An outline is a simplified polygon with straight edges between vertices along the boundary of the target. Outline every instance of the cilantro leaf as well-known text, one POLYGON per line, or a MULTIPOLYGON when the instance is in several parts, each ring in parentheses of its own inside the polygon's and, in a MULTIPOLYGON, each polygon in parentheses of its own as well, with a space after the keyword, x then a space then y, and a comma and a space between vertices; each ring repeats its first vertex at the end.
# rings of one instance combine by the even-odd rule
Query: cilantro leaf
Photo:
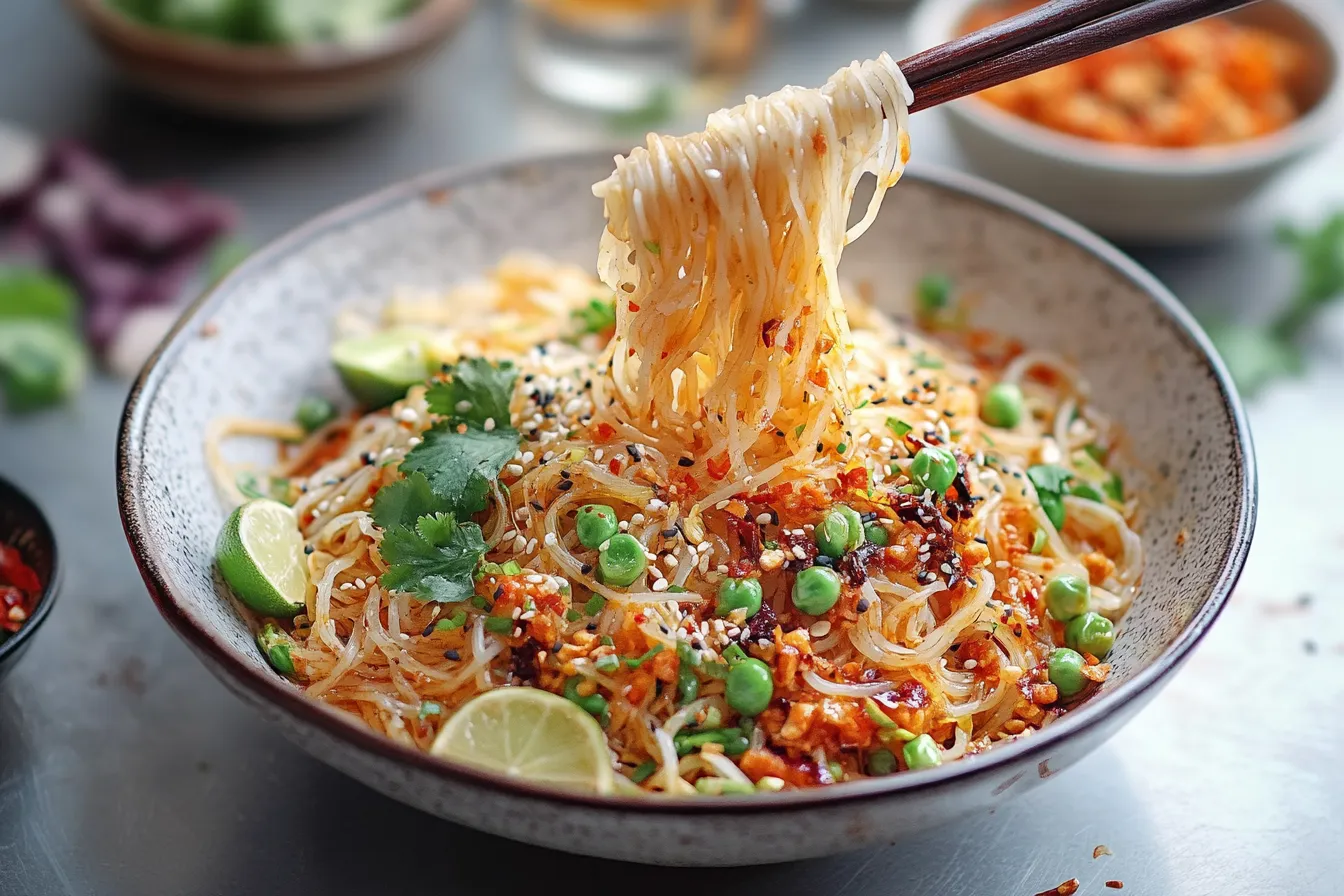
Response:
POLYGON ((422 599, 450 603, 465 601, 474 596, 474 570, 487 549, 480 528, 474 523, 459 523, 452 514, 440 513, 419 518, 415 526, 399 525, 385 531, 379 550, 389 567, 380 578, 381 584, 392 591, 411 592, 422 599))
POLYGON ((386 530, 399 526, 414 526, 420 517, 452 510, 433 490, 427 478, 421 472, 414 472, 381 488, 374 497, 371 514, 375 524, 386 530))
POLYGON ((511 362, 505 361, 496 365, 483 358, 461 360, 447 371, 449 379, 445 382, 436 383, 427 390, 426 397, 430 411, 457 421, 484 425, 487 419, 493 419, 496 427, 508 426, 510 421, 510 402, 517 376, 517 370, 511 362))
POLYGON ((440 424, 423 433, 423 441, 409 452, 399 466, 405 474, 422 473, 436 494, 445 502, 447 507, 463 517, 486 508, 490 481, 494 480, 518 449, 518 432, 510 427, 499 428, 489 431, 470 425, 461 434, 451 425, 440 424))
POLYGON ((576 329, 575 337, 590 334, 599 335, 613 329, 616 323, 616 310, 614 297, 609 299, 593 298, 583 307, 570 313, 576 329))
POLYGON ((1057 530, 1062 528, 1066 519, 1066 512, 1063 502, 1063 495, 1067 489, 1067 483, 1073 478, 1073 474, 1066 469, 1057 465, 1035 465, 1027 469, 1028 477, 1036 488, 1041 507, 1057 530))
POLYGON ((1110 478, 1102 487, 1104 492, 1109 498, 1117 503, 1124 503, 1124 490, 1123 481, 1119 474, 1113 473, 1110 478))

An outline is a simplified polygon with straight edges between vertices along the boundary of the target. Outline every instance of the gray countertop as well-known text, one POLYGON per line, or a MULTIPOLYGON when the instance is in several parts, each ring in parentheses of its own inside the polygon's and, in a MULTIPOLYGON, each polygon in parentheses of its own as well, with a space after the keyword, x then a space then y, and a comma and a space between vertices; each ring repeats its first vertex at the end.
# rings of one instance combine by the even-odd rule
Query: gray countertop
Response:
MULTIPOLYGON (((1075 768, 998 810, 881 850, 795 865, 711 872, 646 869, 548 853, 456 827, 394 803, 308 758, 225 692, 157 617, 124 543, 114 497, 114 437, 126 383, 100 379, 69 408, 20 419, 0 417, 0 473, 26 487, 49 513, 63 548, 64 595, 21 667, 0 686, 0 892, 3 896, 209 894, 596 892, 630 884, 645 892, 702 887, 741 893, 1030 895, 1077 876, 1083 894, 1110 893, 1103 881, 1122 880, 1125 892, 1155 896, 1339 892, 1344 838, 1344 773, 1337 757, 1344 737, 1344 522, 1328 509, 1344 503, 1344 467, 1334 461, 1344 429, 1344 314, 1319 326, 1310 374, 1267 393, 1250 408, 1262 472, 1262 522, 1242 585, 1212 634, 1172 684, 1119 735, 1075 768)), ((341 201, 427 168, 529 149, 609 141, 601 122, 550 108, 519 84, 509 68, 504 10, 484 2, 465 31, 394 104, 355 120, 299 131, 228 128, 169 113, 124 93, 54 0, 4 0, 0 14, 0 116, 46 135, 84 137, 137 179, 184 176, 238 199, 247 213, 249 236, 264 240, 341 201)), ((1135 252, 1191 305, 1251 315, 1289 289, 1290 270, 1270 246, 1267 221, 1211 248, 1135 252)), ((738 92, 819 81, 849 59, 901 45, 900 17, 875 5, 828 4, 834 15, 808 14, 784 32, 738 92)), ((1339 144, 1285 181, 1270 212, 1307 217, 1344 202, 1344 145, 1339 144)), ((915 122, 917 158, 958 165, 936 112, 915 122)))

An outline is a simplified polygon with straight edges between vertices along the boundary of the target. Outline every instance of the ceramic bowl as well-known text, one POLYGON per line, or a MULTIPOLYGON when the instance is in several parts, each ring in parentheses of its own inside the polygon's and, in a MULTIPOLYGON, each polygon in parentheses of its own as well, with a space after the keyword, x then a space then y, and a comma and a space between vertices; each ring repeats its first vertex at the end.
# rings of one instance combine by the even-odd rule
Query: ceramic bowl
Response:
POLYGON ((0 679, 13 669, 35 638, 54 605, 59 589, 59 581, 55 538, 47 521, 34 502, 15 486, 0 478, 0 543, 17 548, 26 564, 33 568, 43 586, 36 608, 17 633, 0 633, 0 679))
MULTIPOLYGON (((1263 0, 1228 16, 1284 35, 1303 45, 1313 63, 1298 101, 1308 112, 1287 128, 1261 138, 1220 147, 1173 149, 1122 146, 1070 136, 1026 120, 972 96, 946 106, 950 130, 972 168, 981 174, 1044 203, 1111 238, 1135 244, 1177 244, 1212 239, 1253 219, 1267 188, 1296 162, 1344 132, 1344 18, 1329 0, 1263 0)), ((920 48, 938 45, 958 35, 968 14, 985 0, 924 0, 909 29, 913 44, 920 48)))
POLYGON ((119 501, 127 537, 151 594, 168 623, 224 683, 307 751, 384 793, 449 820, 515 839, 573 852, 642 862, 711 865, 763 863, 809 857, 888 842, 964 813, 988 810, 1078 760, 1132 716, 1177 669, 1225 604, 1246 556, 1254 518, 1255 476, 1248 428, 1226 372, 1190 316, 1153 277, 1099 239, 1057 215, 992 185, 948 173, 912 173, 893 191, 869 232, 846 250, 842 270, 849 279, 871 283, 877 302, 897 311, 922 273, 937 268, 980 297, 972 321, 1034 346, 1064 349, 1093 384, 1095 402, 1125 427, 1135 454, 1125 482, 1148 496, 1144 532, 1149 550, 1144 591, 1121 626, 1112 675, 1096 697, 1035 736, 941 768, 802 792, 677 801, 568 795, 484 773, 403 748, 303 694, 269 669, 253 643, 248 620, 212 571, 214 542, 225 515, 208 475, 202 445, 211 418, 239 414, 289 419, 298 396, 337 388, 326 361, 333 320, 341 308, 375 309, 398 287, 437 289, 482 274, 510 250, 530 249, 594 268, 604 216, 589 187, 611 170, 611 153, 587 152, 431 174, 330 213, 258 253, 191 309, 153 357, 129 396, 119 441, 119 501))
POLYGON ((429 0, 374 40, 352 46, 326 45, 291 47, 243 46, 193 37, 141 24, 110 7, 107 0, 65 0, 126 79, 144 91, 179 106, 230 119, 269 123, 301 123, 335 118, 366 108, 391 92, 458 30, 472 7, 472 0, 429 0))

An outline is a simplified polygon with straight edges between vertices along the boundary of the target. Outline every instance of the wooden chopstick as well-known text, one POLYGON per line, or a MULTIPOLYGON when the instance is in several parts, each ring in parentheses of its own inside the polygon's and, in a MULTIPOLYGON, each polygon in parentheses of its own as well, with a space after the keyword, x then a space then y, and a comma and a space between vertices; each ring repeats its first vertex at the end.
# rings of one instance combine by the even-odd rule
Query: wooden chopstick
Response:
POLYGON ((1143 0, 1126 4, 1119 0, 1057 0, 1038 10, 1044 13, 1034 19, 1013 24, 1021 15, 988 28, 908 58, 899 64, 915 94, 912 113, 1169 29, 1248 5, 1257 0, 1143 0), (1093 13, 1119 6, 1098 18, 1086 18, 1086 9, 1093 13), (1060 26, 1065 21, 1075 22, 1070 26, 1060 26))
POLYGON ((926 83, 956 70, 993 59, 1141 3, 1146 0, 1050 0, 1033 8, 909 57, 900 64, 908 80, 926 83))

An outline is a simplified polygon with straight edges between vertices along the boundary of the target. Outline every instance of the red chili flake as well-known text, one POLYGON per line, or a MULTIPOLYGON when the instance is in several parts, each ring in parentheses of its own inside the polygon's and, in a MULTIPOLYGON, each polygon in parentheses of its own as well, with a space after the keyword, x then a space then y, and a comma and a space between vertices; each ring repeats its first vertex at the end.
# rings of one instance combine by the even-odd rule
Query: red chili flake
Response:
POLYGON ((594 427, 594 439, 599 442, 606 442, 611 440, 616 436, 616 431, 608 424, 603 422, 594 427))
POLYGON ((635 614, 634 619, 637 624, 642 624, 647 621, 647 617, 641 612, 635 614))
POLYGON ((1081 884, 1076 877, 1060 884, 1054 888, 1039 892, 1034 896, 1071 896, 1077 892, 1081 884))
POLYGON ((1109 888, 1114 889, 1123 889, 1124 885, 1122 881, 1118 880, 1107 880, 1104 885, 1109 888))
POLYGON ((617 475, 620 473, 621 465, 621 457, 613 457, 608 464, 608 468, 613 475, 617 475))
POLYGON ((17 549, 11 546, 0 544, 0 578, 20 589, 33 592, 41 591, 41 582, 35 571, 25 563, 17 549))
POLYGON ((762 330, 762 339, 765 346, 770 347, 774 346, 777 331, 781 324, 780 319, 772 319, 764 324, 762 330))
POLYGON ((876 695, 872 698, 882 705, 895 709, 903 705, 915 709, 927 708, 930 704, 930 695, 926 688, 917 681, 910 679, 903 682, 894 689, 876 695))
POLYGON ((843 486, 852 490, 866 490, 868 486, 868 470, 863 467, 855 467, 841 473, 839 477, 840 482, 843 486))
POLYGON ((715 480, 722 480, 728 473, 731 465, 727 453, 725 452, 717 456, 708 459, 706 463, 707 473, 715 480))
POLYGON ((824 156, 827 151, 827 142, 823 133, 818 131, 812 136, 812 145, 814 150, 818 156, 824 156))
POLYGON ((632 313, 640 311, 640 306, 633 302, 628 302, 629 309, 632 313))

